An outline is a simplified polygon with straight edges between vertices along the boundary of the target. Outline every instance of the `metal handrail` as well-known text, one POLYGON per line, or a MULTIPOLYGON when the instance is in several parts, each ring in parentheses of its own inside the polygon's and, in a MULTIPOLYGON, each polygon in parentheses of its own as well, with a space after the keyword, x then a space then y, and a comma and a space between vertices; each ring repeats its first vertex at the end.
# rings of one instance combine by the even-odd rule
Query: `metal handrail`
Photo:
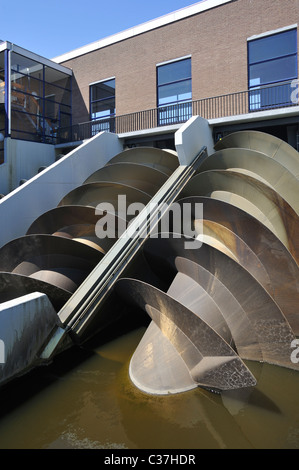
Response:
POLYGON ((292 101, 291 96, 292 90, 291 88, 293 81, 289 81, 270 86, 253 87, 249 90, 227 94, 174 104, 175 105, 164 106, 122 115, 112 116, 111 118, 89 121, 77 124, 70 127, 58 129, 57 143, 80 141, 87 139, 99 132, 103 131, 107 131, 120 134, 155 128, 175 124, 180 124, 185 122, 193 116, 198 115, 206 119, 214 119, 251 113, 267 110, 298 106, 298 102, 292 101))

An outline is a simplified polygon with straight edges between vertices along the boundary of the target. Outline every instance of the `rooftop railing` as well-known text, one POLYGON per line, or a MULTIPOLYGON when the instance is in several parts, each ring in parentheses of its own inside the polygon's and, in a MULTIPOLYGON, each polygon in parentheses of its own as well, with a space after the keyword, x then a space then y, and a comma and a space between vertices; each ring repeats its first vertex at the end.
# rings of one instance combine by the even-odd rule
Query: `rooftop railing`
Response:
POLYGON ((102 119, 85 122, 66 128, 59 129, 57 136, 57 143, 81 141, 89 138, 102 131, 107 131, 119 134, 127 133, 156 128, 171 125, 184 123, 194 115, 199 115, 208 120, 227 117, 247 114, 267 110, 273 110, 288 107, 298 106, 298 92, 296 92, 296 85, 298 88, 298 80, 280 83, 273 86, 259 87, 255 87, 245 91, 223 95, 170 105, 118 116, 113 116, 106 119, 102 119))

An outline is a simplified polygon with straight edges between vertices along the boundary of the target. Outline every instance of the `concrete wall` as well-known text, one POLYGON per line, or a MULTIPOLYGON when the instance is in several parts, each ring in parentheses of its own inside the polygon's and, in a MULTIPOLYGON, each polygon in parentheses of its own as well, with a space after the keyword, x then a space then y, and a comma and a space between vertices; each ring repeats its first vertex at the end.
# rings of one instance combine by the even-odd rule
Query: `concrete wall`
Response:
POLYGON ((50 333, 58 323, 57 315, 51 303, 45 294, 37 293, 32 293, 25 296, 0 304, 0 332, 1 337, 0 342, 1 346, 0 363, 0 385, 9 381, 15 377, 28 371, 37 364, 38 354, 48 338, 50 333))
POLYGON ((5 150, 6 160, 0 167, 0 194, 7 194, 11 191, 19 186, 20 181, 24 179, 28 180, 38 173, 39 168, 43 166, 50 166, 55 160, 55 150, 53 145, 43 144, 35 142, 30 142, 7 138, 5 140, 5 150))
POLYGON ((198 116, 194 116, 181 127, 175 134, 175 144, 180 164, 181 165, 189 165, 195 157, 196 157, 203 146, 207 146, 207 154, 210 155, 214 152, 214 147, 212 131, 208 121, 198 116))
POLYGON ((113 77, 116 79, 116 111, 119 115, 157 107, 156 80, 156 64, 188 55, 192 55, 192 88, 194 100, 247 90, 248 84, 247 57, 247 38, 270 31, 292 25, 298 22, 299 14, 299 0, 237 0, 155 29, 107 46, 62 63, 73 69, 75 80, 73 91, 73 113, 74 123, 89 120, 89 84, 98 81, 113 77))
POLYGON ((105 133, 100 133, 44 170, 0 200, 0 246, 15 238, 24 235, 31 224, 36 218, 46 211, 56 207, 62 198, 70 191, 81 184, 92 173, 107 163, 108 160, 123 150, 122 142, 115 134, 105 133))

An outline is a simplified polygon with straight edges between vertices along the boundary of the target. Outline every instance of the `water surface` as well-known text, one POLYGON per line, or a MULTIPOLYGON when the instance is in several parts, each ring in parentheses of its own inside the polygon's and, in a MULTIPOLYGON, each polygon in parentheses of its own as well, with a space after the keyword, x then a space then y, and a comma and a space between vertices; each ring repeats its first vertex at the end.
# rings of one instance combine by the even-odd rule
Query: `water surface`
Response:
POLYGON ((95 342, 87 349, 74 348, 56 359, 53 365, 41 368, 11 384, 0 392, 1 401, 0 422, 0 449, 239 449, 299 449, 299 373, 274 366, 251 363, 246 363, 258 379, 258 387, 240 392, 217 395, 199 388, 182 394, 159 397, 145 394, 135 388, 128 376, 129 361, 145 330, 142 326, 111 340, 95 342))

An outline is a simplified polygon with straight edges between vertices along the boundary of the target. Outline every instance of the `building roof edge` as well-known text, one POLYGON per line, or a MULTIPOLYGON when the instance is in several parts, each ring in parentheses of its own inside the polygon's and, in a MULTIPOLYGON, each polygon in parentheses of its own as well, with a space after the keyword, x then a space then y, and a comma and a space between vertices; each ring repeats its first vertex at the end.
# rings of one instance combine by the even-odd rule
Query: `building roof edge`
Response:
POLYGON ((53 58, 51 60, 58 63, 61 63, 96 50, 135 36, 147 32, 174 22, 194 15, 222 5, 230 2, 233 0, 203 0, 187 7, 183 8, 149 21, 96 41, 53 58))

